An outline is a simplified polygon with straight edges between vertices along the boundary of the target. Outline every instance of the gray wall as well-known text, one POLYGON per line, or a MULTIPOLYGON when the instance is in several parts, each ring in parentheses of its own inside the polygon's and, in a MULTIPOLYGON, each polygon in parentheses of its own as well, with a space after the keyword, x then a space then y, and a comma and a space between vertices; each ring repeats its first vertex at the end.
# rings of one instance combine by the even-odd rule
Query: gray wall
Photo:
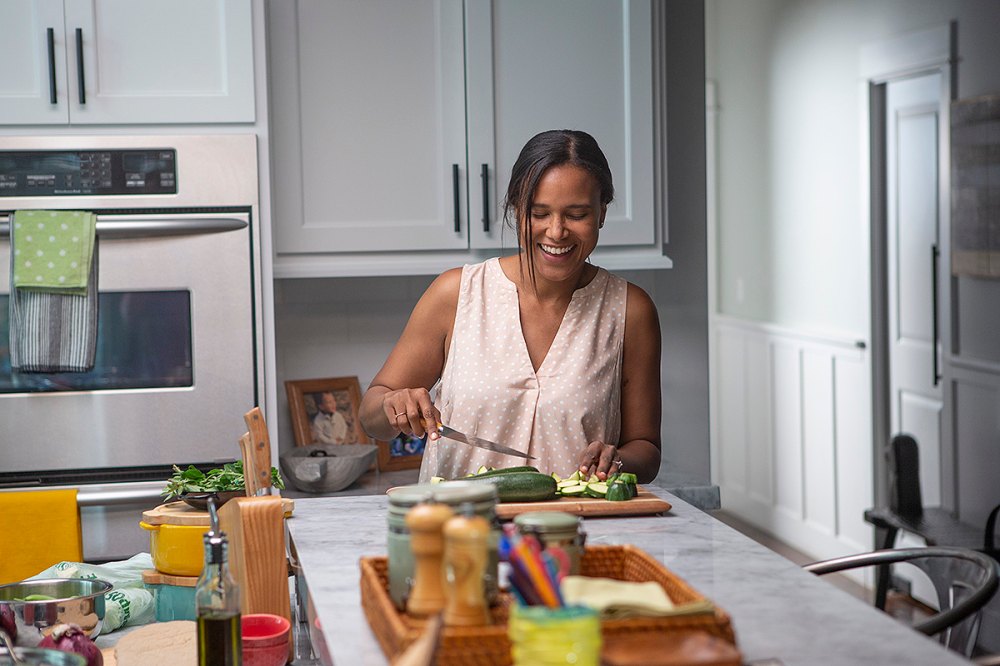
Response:
MULTIPOLYGON (((858 57, 863 46, 915 30, 957 21, 958 99, 1000 93, 1000 2, 985 0, 706 0, 707 76, 718 83, 719 112, 717 268, 718 312, 734 317, 771 323, 801 331, 868 339, 869 328, 867 205, 861 168, 867 157, 861 134, 865 115, 858 57)), ((1000 400, 994 388, 959 398, 956 434, 958 487, 982 488, 960 506, 963 517, 978 521, 998 499, 994 472, 1000 465, 1000 400)), ((1000 361, 1000 344, 995 333, 1000 309, 1000 281, 962 277, 955 280, 954 321, 958 356, 994 364, 1000 361)))

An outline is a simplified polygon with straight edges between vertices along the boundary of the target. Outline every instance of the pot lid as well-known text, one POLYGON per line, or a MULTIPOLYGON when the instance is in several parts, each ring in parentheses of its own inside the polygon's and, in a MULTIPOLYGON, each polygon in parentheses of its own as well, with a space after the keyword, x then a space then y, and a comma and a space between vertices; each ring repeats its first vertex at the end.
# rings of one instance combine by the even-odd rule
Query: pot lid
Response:
POLYGON ((576 530, 580 523, 580 517, 569 513, 557 511, 539 511, 537 512, 527 512, 514 517, 514 524, 520 528, 529 528, 542 532, 569 530, 576 530))
POLYGON ((440 483, 422 483, 392 488, 387 491, 390 503, 397 506, 408 507, 429 499, 452 506, 457 506, 465 502, 495 502, 497 497, 497 491, 495 486, 491 484, 462 481, 449 481, 440 483))

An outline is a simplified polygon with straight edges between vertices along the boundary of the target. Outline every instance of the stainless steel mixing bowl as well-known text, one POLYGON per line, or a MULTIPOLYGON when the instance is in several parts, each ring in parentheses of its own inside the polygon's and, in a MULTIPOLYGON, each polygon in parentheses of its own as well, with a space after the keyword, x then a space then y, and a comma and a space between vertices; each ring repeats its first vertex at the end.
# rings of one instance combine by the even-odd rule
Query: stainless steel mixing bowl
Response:
POLYGON ((9 606, 14 612, 17 633, 16 645, 24 647, 35 647, 56 625, 66 623, 77 624, 92 640, 100 634, 105 614, 105 594, 113 589, 112 583, 96 579, 54 579, 27 580, 0 586, 0 605, 9 606), (52 600, 23 601, 31 595, 47 595, 52 600))
POLYGON ((0 648, 0 666, 14 665, 15 663, 33 666, 86 666, 87 662, 82 656, 72 653, 49 649, 31 648, 18 648, 14 651, 20 662, 14 662, 6 648, 0 648))

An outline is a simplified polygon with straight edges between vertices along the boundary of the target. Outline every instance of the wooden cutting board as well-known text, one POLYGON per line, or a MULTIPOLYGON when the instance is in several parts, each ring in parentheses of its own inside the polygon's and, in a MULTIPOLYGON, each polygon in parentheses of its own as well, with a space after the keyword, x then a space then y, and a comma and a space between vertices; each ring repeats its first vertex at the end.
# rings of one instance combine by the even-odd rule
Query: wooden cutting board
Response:
MULTIPOLYGON (((178 525, 209 526, 210 522, 209 512, 193 508, 182 501, 160 505, 155 508, 142 512, 142 520, 151 525, 167 524, 178 525)), ((294 509, 294 500, 287 498, 281 498, 285 518, 290 517, 294 509)))
POLYGON ((638 485, 638 495, 627 501, 609 501, 602 499, 585 497, 581 498, 573 498, 563 497, 555 500, 535 502, 527 502, 497 503, 496 510, 498 517, 502 519, 511 519, 520 514, 535 511, 561 511, 588 517, 600 517, 650 515, 666 512, 673 508, 671 504, 638 485))

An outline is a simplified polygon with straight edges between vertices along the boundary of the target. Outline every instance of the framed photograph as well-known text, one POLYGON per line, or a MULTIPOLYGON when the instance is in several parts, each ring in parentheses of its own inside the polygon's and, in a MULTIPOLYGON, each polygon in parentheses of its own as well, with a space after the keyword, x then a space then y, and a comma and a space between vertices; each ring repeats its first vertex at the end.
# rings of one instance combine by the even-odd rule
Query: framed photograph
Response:
POLYGON ((340 377, 319 379, 291 380, 285 382, 296 446, 303 446, 319 443, 326 444, 372 444, 362 428, 359 417, 361 394, 358 377, 340 377))
POLYGON ((378 455, 378 465, 380 471, 420 468, 425 443, 424 439, 401 435, 388 442, 376 441, 379 448, 378 455))

